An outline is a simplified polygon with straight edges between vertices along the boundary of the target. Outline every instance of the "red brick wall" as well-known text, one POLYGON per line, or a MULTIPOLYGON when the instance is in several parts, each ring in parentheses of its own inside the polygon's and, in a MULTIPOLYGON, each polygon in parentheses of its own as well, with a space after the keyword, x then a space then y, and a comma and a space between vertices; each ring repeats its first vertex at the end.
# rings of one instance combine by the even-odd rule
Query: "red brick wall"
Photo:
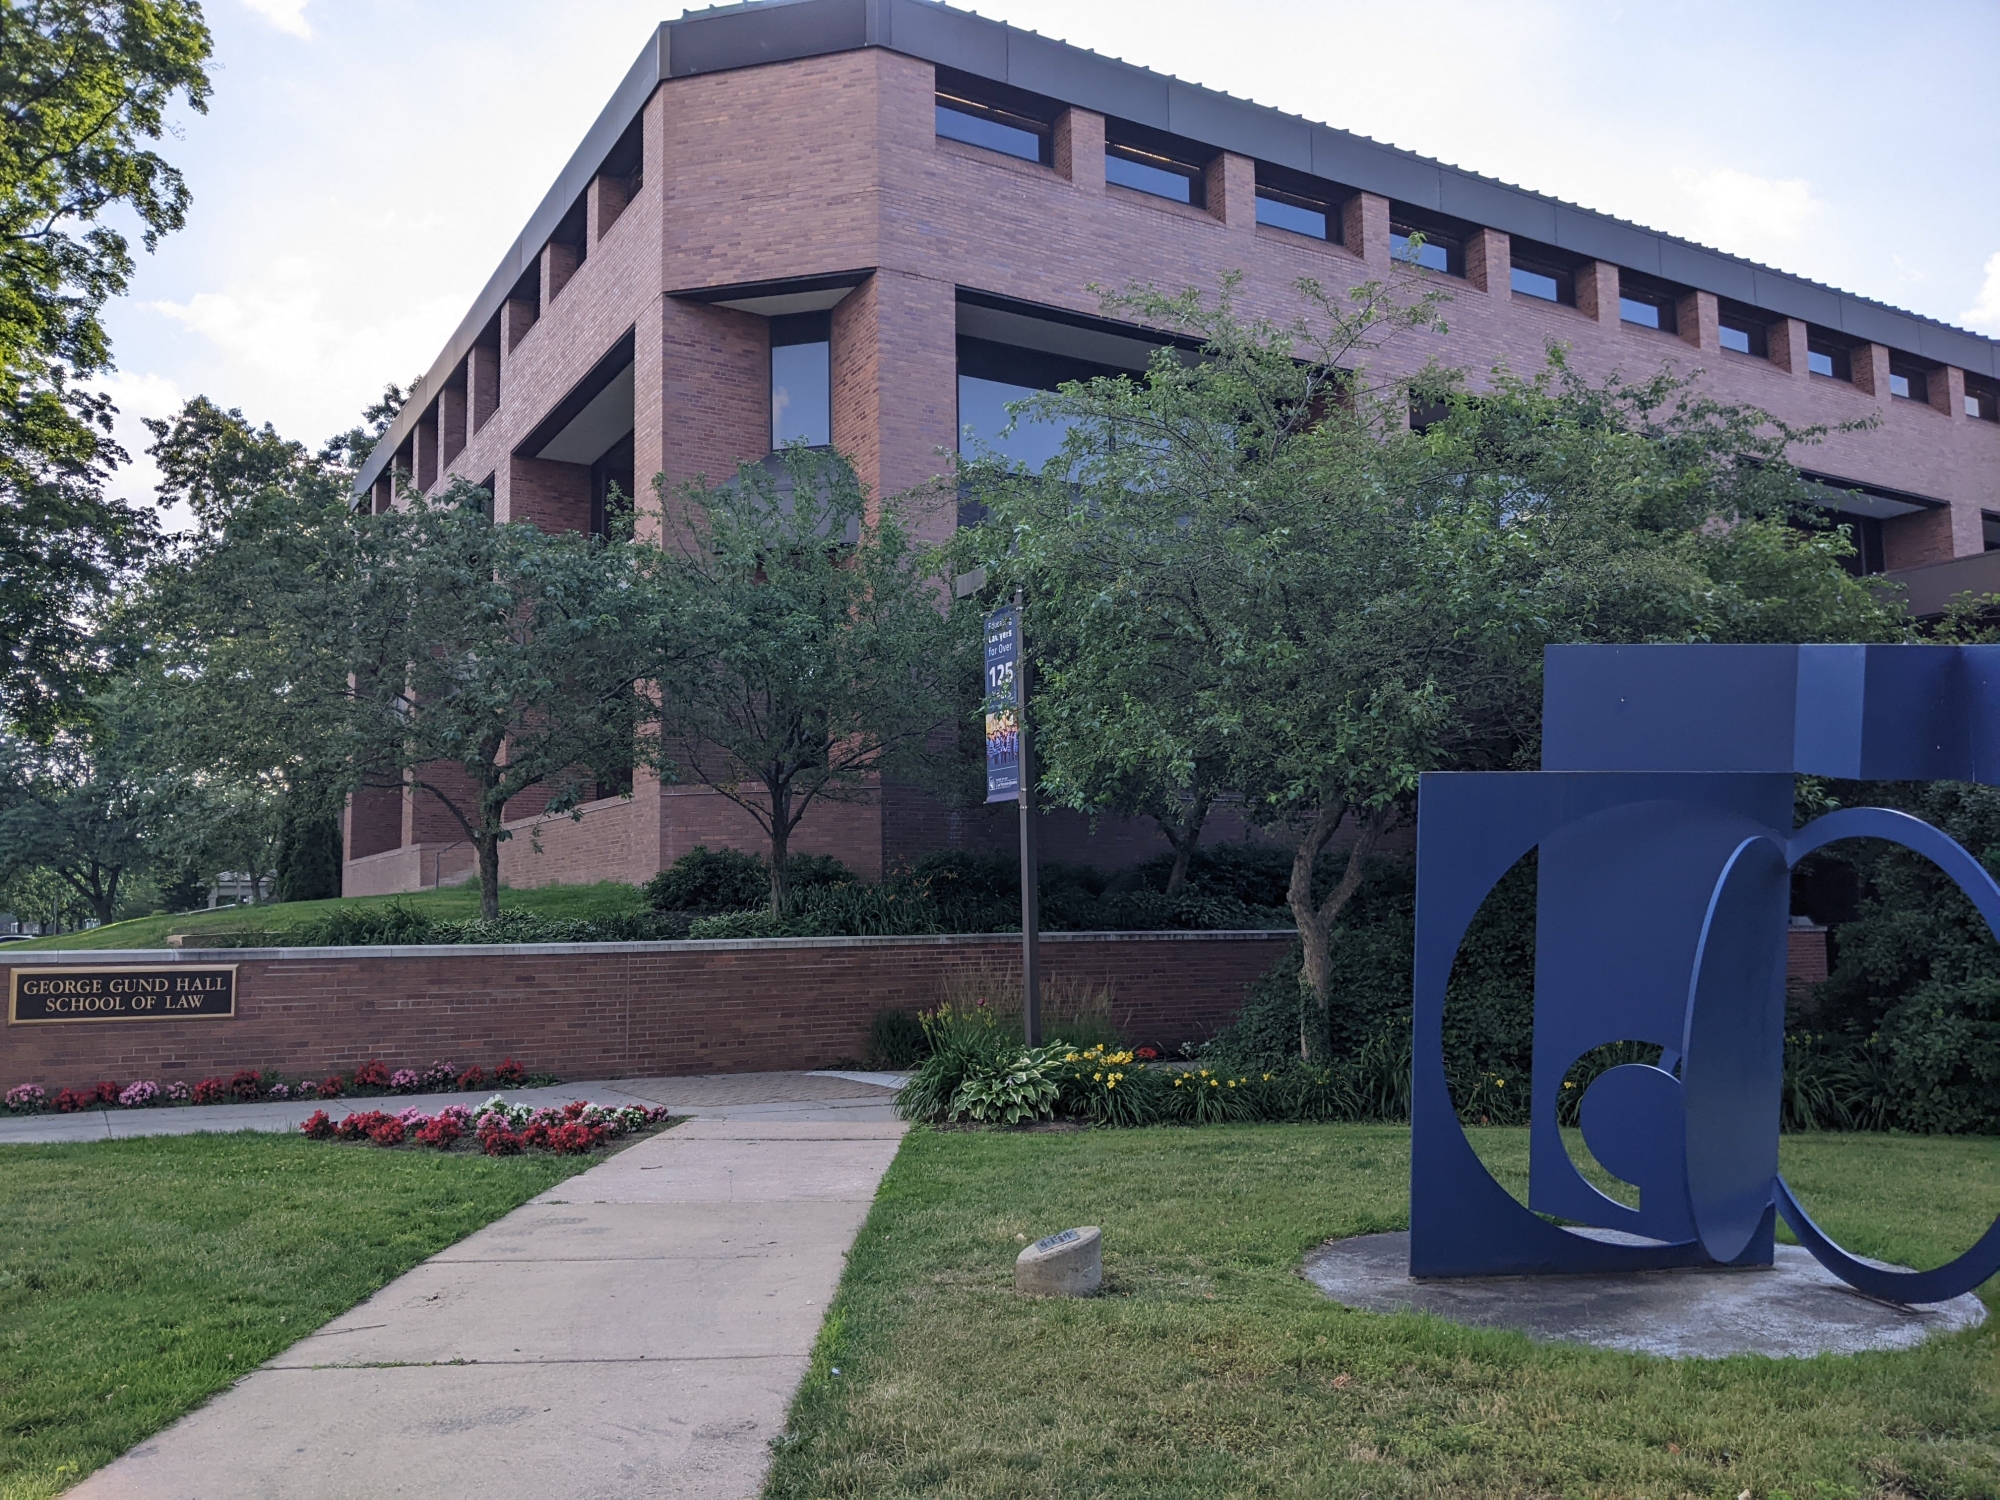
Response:
MULTIPOLYGON (((73 1023, 6 1027, 0 1041, 0 1087, 35 1081, 50 1089, 106 1078, 194 1079, 252 1067, 311 1074, 346 1069, 375 1056, 395 1067, 423 1067, 438 1059, 489 1067, 505 1055, 572 1079, 813 1068, 863 1055, 871 1017, 884 1006, 919 1009, 935 1003, 945 973, 979 967, 1018 974, 1018 938, 950 937, 490 948, 294 950, 282 957, 240 952, 69 955, 68 963, 237 962, 237 1015, 231 1019, 73 1023)), ((1248 985, 1286 952, 1290 934, 1178 934, 1052 935, 1041 950, 1048 977, 1111 985, 1119 1023, 1131 1037, 1171 1045, 1211 1034, 1232 1019, 1248 985)))

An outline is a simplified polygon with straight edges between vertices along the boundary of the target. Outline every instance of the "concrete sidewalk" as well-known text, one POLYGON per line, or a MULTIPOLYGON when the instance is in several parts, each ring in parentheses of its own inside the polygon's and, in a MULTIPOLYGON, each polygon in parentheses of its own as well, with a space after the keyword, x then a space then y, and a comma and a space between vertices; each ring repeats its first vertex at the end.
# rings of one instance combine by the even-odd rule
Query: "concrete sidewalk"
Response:
POLYGON ((698 1117, 620 1153, 434 1257, 69 1492, 86 1500, 342 1500, 378 1496, 673 1497, 688 1500, 742 1500, 756 1494, 849 1248, 904 1131, 887 1108, 893 1092, 864 1083, 802 1075, 742 1075, 725 1079, 621 1082, 621 1091, 659 1082, 672 1108, 693 1107, 698 1117))
POLYGON ((349 1111, 379 1109, 394 1113, 415 1105, 430 1114, 450 1104, 475 1106, 493 1094, 538 1107, 582 1099, 608 1105, 638 1103, 667 1106, 676 1113, 712 1117, 794 1117, 801 1111, 836 1118, 893 1117, 885 1108, 888 1096, 905 1080, 897 1074, 857 1072, 767 1073, 587 1081, 535 1088, 227 1105, 93 1110, 74 1114, 0 1115, 0 1145, 84 1141, 144 1136, 237 1131, 285 1132, 293 1130, 320 1108, 337 1120, 349 1111))

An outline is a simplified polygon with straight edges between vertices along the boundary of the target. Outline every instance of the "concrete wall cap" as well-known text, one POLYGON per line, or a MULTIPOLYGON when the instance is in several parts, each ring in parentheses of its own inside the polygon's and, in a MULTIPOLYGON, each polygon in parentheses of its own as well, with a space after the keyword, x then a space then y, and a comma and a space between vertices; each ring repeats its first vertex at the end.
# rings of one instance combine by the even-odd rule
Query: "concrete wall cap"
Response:
MULTIPOLYGON (((633 955, 712 952, 874 948, 900 946, 939 947, 1018 943, 1018 933, 690 940, 619 943, 365 945, 337 947, 93 950, 46 950, 0 955, 6 966, 117 964, 210 964, 250 961, 335 961, 464 957, 633 955)), ((1291 930, 1173 930, 1054 933, 1040 934, 1044 944, 1095 943, 1293 941, 1291 930)))

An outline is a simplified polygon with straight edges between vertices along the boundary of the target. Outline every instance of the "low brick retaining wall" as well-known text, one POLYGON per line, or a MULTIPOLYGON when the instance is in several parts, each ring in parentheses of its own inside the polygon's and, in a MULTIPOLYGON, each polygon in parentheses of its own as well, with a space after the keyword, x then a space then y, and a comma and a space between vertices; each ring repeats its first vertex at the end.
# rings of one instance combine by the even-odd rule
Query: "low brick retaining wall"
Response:
MULTIPOLYGON (((950 970, 987 969, 1018 974, 1018 936, 944 936, 596 944, 46 952, 5 955, 10 972, 56 967, 238 965, 235 1016, 7 1024, 0 1039, 0 1088, 33 1081, 52 1089, 105 1078, 193 1079, 253 1067, 309 1075, 344 1070, 377 1056, 393 1067, 423 1067, 438 1059, 490 1067, 504 1055, 572 1079, 802 1069, 862 1056, 872 1018, 882 1007, 929 1008, 950 970)), ((1267 931, 1045 934, 1041 961, 1048 977, 1111 985, 1120 1026, 1133 1038, 1171 1046, 1211 1034, 1234 1018, 1248 986, 1286 951, 1292 935, 1267 931)))

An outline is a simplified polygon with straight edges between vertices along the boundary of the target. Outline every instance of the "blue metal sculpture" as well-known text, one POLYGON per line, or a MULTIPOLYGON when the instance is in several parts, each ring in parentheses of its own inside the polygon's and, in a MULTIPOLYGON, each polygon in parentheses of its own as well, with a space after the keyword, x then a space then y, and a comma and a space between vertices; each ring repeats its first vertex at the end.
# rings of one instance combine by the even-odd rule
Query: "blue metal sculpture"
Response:
POLYGON ((1413 1276, 1602 1272, 1713 1264, 1770 1265, 1776 1214, 1827 1269, 1869 1295, 1909 1303, 1949 1300, 2000 1271, 2000 1219, 1965 1255, 1928 1272, 1889 1271, 1844 1252, 1811 1221, 1777 1171, 1790 870, 1806 855, 1839 838, 1873 837, 1899 843, 1937 863, 2000 933, 2000 886, 1959 844, 1921 820, 1879 807, 1840 810, 1793 831, 1794 774, 1860 779, 2000 781, 2000 646, 1671 646, 1551 648, 1546 655, 1543 771, 1425 775, 1420 794, 1415 982, 1411 1266, 1413 1276), (1461 1128, 1447 1086, 1443 1046, 1446 986, 1460 941, 1488 891, 1529 850, 1539 850, 1529 1205, 1523 1207, 1484 1169, 1461 1128), (1618 1065, 1596 1076, 1580 1103, 1583 1142, 1602 1167, 1640 1191, 1636 1209, 1599 1192, 1572 1163, 1557 1126, 1564 1077, 1586 1053, 1620 1041, 1659 1046, 1658 1065, 1618 1065), (1620 1234, 1601 1239, 1554 1224, 1552 1217, 1620 1234))

